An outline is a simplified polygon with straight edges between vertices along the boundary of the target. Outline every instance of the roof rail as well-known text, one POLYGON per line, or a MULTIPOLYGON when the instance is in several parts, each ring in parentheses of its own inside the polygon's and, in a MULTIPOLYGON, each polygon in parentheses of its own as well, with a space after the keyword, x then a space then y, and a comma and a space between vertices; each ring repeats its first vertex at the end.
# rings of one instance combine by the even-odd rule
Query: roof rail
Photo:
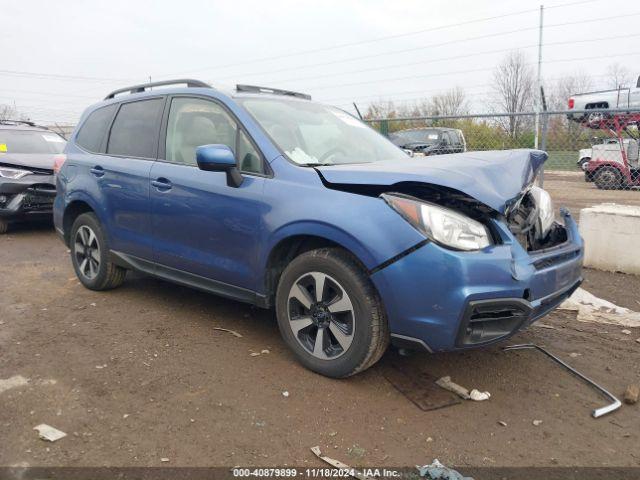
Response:
POLYGON ((113 99, 116 95, 122 93, 140 93, 146 91, 146 89, 158 86, 162 86, 184 84, 189 88, 213 88, 208 84, 199 80, 189 79, 178 79, 174 80, 168 80, 136 85, 119 89, 111 92, 103 100, 113 99))
POLYGON ((0 119, 0 124, 23 124, 34 127, 37 125, 34 122, 26 120, 22 120, 4 119, 0 119))
POLYGON ((236 90, 239 92, 260 93, 264 93, 277 95, 290 96, 303 99, 310 100, 312 99, 311 95, 303 93, 293 91, 277 89, 268 87, 264 87, 248 85, 236 85, 236 90))

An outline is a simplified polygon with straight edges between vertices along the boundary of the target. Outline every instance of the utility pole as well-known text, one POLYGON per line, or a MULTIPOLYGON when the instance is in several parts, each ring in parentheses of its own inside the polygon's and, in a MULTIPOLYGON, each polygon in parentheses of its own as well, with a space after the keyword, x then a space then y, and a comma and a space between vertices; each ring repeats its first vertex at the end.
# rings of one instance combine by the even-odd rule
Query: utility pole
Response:
POLYGON ((538 52, 537 79, 535 93, 535 133, 534 148, 538 150, 539 144, 539 133, 540 117, 541 103, 540 94, 542 85, 541 84, 541 75, 542 53, 543 31, 543 20, 544 6, 540 4, 539 29, 538 52))

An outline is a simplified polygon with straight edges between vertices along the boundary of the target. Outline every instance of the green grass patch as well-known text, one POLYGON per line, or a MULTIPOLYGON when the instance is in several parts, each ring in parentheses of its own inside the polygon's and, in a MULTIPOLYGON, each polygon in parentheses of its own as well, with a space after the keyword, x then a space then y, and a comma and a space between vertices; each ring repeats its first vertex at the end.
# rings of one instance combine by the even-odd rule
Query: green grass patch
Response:
POLYGON ((545 163, 545 170, 575 171, 581 171, 577 165, 578 157, 578 151, 548 151, 549 158, 545 163))

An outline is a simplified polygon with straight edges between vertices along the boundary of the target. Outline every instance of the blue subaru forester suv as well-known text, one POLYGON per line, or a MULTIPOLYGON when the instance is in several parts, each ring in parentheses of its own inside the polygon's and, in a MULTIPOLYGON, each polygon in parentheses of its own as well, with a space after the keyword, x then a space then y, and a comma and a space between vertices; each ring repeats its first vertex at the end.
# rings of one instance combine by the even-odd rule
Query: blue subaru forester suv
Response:
POLYGON ((380 134, 342 110, 312 102, 307 94, 241 85, 226 94, 196 80, 178 80, 119 89, 85 111, 56 168, 58 185, 53 214, 57 231, 71 251, 72 264, 82 285, 94 290, 114 289, 124 281, 127 270, 137 270, 174 282, 275 310, 282 336, 300 362, 312 370, 331 377, 345 377, 364 370, 379 359, 391 341, 400 346, 434 352, 476 347, 503 340, 552 310, 580 284, 584 248, 575 223, 565 209, 557 221, 548 193, 533 184, 547 154, 536 150, 472 152, 413 159, 380 134))

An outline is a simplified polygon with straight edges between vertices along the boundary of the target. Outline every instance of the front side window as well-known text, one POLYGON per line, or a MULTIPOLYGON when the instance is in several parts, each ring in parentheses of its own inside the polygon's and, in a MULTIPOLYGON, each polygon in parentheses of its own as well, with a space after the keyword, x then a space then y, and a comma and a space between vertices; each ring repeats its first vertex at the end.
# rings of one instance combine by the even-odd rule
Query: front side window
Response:
POLYGON ((2 162, 2 153, 27 154, 54 154, 61 153, 66 145, 66 141, 59 135, 55 133, 46 131, 4 129, 0 129, 0 162, 2 162))
POLYGON ((390 141, 347 113, 339 109, 311 102, 295 100, 247 97, 238 100, 250 113, 291 161, 300 165, 367 163, 388 160, 407 160, 407 155, 390 141))
POLYGON ((427 129, 422 129, 418 130, 409 130, 394 132, 392 135, 392 139, 400 141, 403 145, 418 144, 432 144, 436 143, 441 139, 441 135, 437 130, 427 129))
POLYGON ((92 112, 85 121, 79 131, 76 138, 76 143, 84 149, 90 152, 99 153, 103 153, 103 144, 109 125, 117 107, 117 103, 104 107, 100 108, 92 112))
POLYGON ((190 98, 174 98, 171 103, 167 127, 166 144, 166 160, 170 162, 191 165, 196 165, 195 151, 198 146, 210 144, 222 144, 231 148, 235 154, 236 136, 237 127, 235 123, 224 110, 224 109, 215 103, 206 100, 190 98))
POLYGON ((107 154, 120 155, 129 157, 150 158, 156 158, 157 136, 163 103, 163 98, 154 98, 154 99, 138 101, 123 104, 118 112, 111 129, 107 149, 107 154))
POLYGON ((234 153, 238 162, 238 166, 241 171, 252 173, 262 173, 262 162, 261 158, 244 132, 237 125, 224 108, 214 102, 202 99, 190 98, 174 98, 171 103, 167 126, 166 145, 166 160, 173 163, 189 165, 197 165, 195 151, 199 146, 211 144, 222 144, 228 146, 234 153))

